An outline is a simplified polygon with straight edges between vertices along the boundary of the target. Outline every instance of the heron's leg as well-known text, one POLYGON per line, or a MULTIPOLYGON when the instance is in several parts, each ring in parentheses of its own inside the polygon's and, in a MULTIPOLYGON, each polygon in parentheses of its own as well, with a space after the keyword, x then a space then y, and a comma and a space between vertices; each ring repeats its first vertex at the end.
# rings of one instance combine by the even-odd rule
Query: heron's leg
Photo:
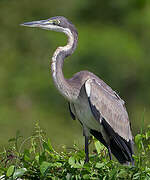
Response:
POLYGON ((109 144, 108 146, 108 152, 110 160, 112 160, 111 151, 109 144))
POLYGON ((85 136, 85 155, 86 153, 85 163, 89 162, 89 147, 88 149, 89 141, 89 137, 87 136, 85 136))
POLYGON ((89 134, 90 136, 88 128, 85 126, 83 126, 83 135, 85 138, 85 156, 86 154, 85 158, 85 162, 83 163, 88 163, 89 161, 89 147, 88 149, 89 143, 89 134))

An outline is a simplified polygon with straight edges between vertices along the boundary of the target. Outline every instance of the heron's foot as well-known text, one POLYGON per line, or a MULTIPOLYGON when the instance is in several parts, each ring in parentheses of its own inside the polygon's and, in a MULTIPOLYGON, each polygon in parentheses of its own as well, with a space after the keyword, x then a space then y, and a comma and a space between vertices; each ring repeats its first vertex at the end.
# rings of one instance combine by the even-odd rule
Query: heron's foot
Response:
POLYGON ((89 162, 89 157, 86 157, 84 163, 85 164, 89 162))

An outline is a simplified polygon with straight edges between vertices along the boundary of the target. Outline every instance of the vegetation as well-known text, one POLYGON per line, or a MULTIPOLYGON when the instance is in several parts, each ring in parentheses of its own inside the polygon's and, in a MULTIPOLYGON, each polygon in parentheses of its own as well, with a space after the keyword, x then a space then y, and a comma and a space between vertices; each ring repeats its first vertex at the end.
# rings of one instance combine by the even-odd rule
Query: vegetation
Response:
POLYGON ((134 155, 135 162, 135 166, 124 166, 115 161, 110 161, 107 154, 107 150, 99 142, 94 140, 95 149, 93 151, 90 155, 90 162, 84 165, 84 161, 85 155, 83 150, 79 149, 77 145, 73 146, 72 150, 68 150, 68 149, 64 147, 62 152, 58 152, 54 150, 49 139, 47 139, 45 134, 40 128, 37 123, 33 135, 25 139, 21 136, 19 132, 16 133, 16 137, 9 140, 10 146, 2 152, 0 154, 0 174, 2 179, 14 180, 20 178, 26 180, 50 180, 48 179, 57 180, 61 179, 68 180, 74 180, 89 179, 98 180, 96 179, 111 180, 149 180, 150 178, 150 163, 148 160, 148 154, 150 150, 150 125, 145 133, 137 134, 135 138, 135 142, 137 147, 136 155, 134 155))
POLYGON ((117 92, 126 103, 134 135, 138 134, 139 128, 139 121, 144 110, 145 123, 144 128, 150 123, 150 92, 150 49, 150 0, 144 0, 64 0, 66 1, 58 0, 0 0, 0 96, 0 149, 6 144, 8 139, 13 136, 18 128, 24 136, 29 136, 32 129, 33 121, 40 120, 42 128, 45 129, 54 146, 58 144, 65 144, 69 146, 73 144, 75 139, 82 144, 80 138, 82 134, 80 126, 69 118, 67 102, 59 94, 54 86, 49 69, 50 60, 56 47, 65 45, 66 41, 65 35, 55 32, 51 32, 39 29, 21 27, 19 24, 28 21, 44 19, 58 15, 63 15, 73 22, 78 29, 79 37, 79 41, 77 49, 73 55, 66 60, 63 71, 66 78, 69 78, 75 73, 81 70, 88 70, 93 72, 100 77, 117 92))
POLYGON ((149 119, 150 115, 150 88, 149 84, 150 74, 150 53, 149 49, 150 41, 150 0, 127 0, 123 1, 105 0, 97 0, 93 1, 89 0, 46 0, 42 1, 38 0, 0 0, 0 84, 0 174, 6 179, 12 180, 20 177, 26 179, 79 179, 145 179, 150 179, 150 167, 149 158, 150 144, 149 142, 150 130, 138 134, 141 115, 143 111, 145 119, 143 125, 144 129, 150 123, 149 119), (135 142, 137 147, 137 151, 135 157, 135 167, 130 167, 123 166, 113 161, 109 161, 106 149, 96 141, 94 142, 96 151, 92 151, 90 157, 90 162, 84 166, 84 153, 81 149, 81 130, 79 125, 68 118, 69 114, 66 110, 67 106, 64 100, 55 89, 49 71, 49 60, 57 46, 64 45, 64 35, 58 33, 35 29, 29 29, 18 26, 22 22, 48 18, 57 15, 63 15, 73 22, 77 27, 79 34, 79 43, 76 51, 69 61, 65 61, 64 70, 65 77, 70 78, 72 74, 85 69, 93 72, 100 77, 115 90, 125 100, 131 122, 134 136, 136 133, 135 142), (38 126, 32 136, 28 137, 32 127, 33 121, 42 120, 42 126, 46 131, 52 141, 53 147, 57 144, 66 144, 67 147, 73 144, 75 138, 79 145, 74 145, 70 152, 66 147, 62 152, 56 151, 59 147, 53 148, 49 140, 38 126), (9 138, 11 138, 18 128, 26 138, 25 139, 17 132, 16 137, 9 140, 9 148, 3 149, 3 148, 9 138))
POLYGON ((138 134, 141 115, 144 110, 144 119, 143 128, 148 127, 150 114, 150 88, 149 84, 150 74, 150 53, 149 49, 150 41, 150 0, 127 0, 123 1, 105 0, 97 0, 93 1, 89 0, 43 0, 14 0, 10 1, 6 0, 0 0, 0 89, 0 174, 6 179, 12 180, 20 177, 26 179, 85 179, 145 179, 150 179, 150 166, 149 159, 150 143, 148 142, 150 134, 150 130, 138 134), (93 72, 100 77, 115 90, 125 100, 131 122, 134 136, 136 133, 135 142, 137 147, 137 151, 135 157, 135 167, 130 167, 123 166, 113 161, 109 161, 106 149, 96 141, 94 142, 96 151, 92 151, 90 155, 90 162, 84 166, 84 153, 81 149, 81 130, 79 125, 68 118, 69 114, 66 110, 67 104, 54 87, 49 71, 49 60, 57 46, 64 45, 64 35, 58 33, 35 29, 31 29, 20 27, 19 24, 27 21, 38 20, 48 18, 57 15, 63 15, 73 22, 77 27, 79 34, 79 43, 76 51, 69 61, 65 61, 64 70, 65 77, 69 78, 78 71, 86 69, 93 72), (59 147, 53 148, 50 142, 38 126, 32 136, 28 137, 32 127, 33 121, 42 120, 42 126, 46 131, 52 141, 53 147, 57 144, 66 144, 67 147, 73 144, 75 138, 79 145, 74 145, 70 152, 66 147, 62 152, 58 151, 59 147), (25 139, 17 132, 16 137, 9 140, 9 148, 3 149, 3 148, 9 138, 11 138, 18 128, 26 138, 25 139))

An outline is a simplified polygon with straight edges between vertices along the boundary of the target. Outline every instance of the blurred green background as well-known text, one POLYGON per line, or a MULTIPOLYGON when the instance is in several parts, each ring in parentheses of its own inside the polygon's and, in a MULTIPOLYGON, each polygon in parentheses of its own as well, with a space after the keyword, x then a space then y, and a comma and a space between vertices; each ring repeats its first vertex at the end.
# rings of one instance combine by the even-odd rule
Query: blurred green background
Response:
POLYGON ((66 44, 67 40, 64 34, 38 29, 22 27, 18 24, 28 21, 46 19, 50 17, 61 15, 66 17, 74 23, 79 33, 79 40, 78 47, 74 54, 65 61, 64 70, 65 77, 68 78, 78 71, 83 70, 88 70, 93 72, 105 81, 109 85, 125 100, 130 119, 132 123, 133 134, 135 135, 140 129, 142 125, 142 120, 144 116, 144 128, 150 123, 150 64, 150 0, 128 0, 124 1, 116 0, 93 0, 43 0, 0 0, 0 143, 1 147, 7 144, 7 140, 15 135, 18 128, 24 136, 30 135, 36 121, 40 121, 40 126, 45 130, 54 145, 59 148, 64 144, 70 147, 74 142, 81 144, 83 140, 82 135, 82 130, 79 124, 71 119, 68 110, 68 104, 55 88, 52 79, 50 72, 50 62, 53 52, 58 46, 66 44))

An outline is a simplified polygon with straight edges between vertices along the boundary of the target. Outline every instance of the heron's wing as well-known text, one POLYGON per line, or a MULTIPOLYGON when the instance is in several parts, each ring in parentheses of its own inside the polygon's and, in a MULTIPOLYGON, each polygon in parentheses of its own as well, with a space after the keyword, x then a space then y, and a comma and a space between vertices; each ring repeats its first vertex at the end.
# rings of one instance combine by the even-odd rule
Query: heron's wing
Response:
POLYGON ((128 141, 131 140, 132 140, 132 136, 130 128, 130 124, 126 110, 124 105, 124 101, 113 91, 107 88, 106 89, 103 83, 102 85, 100 80, 99 82, 97 79, 88 79, 85 83, 85 89, 89 102, 91 110, 96 120, 100 122, 101 124, 102 120, 103 117, 108 124, 114 131, 116 133, 124 139, 128 141))
POLYGON ((75 115, 75 111, 74 106, 72 103, 68 102, 69 107, 69 111, 72 118, 74 121, 76 119, 75 115))

